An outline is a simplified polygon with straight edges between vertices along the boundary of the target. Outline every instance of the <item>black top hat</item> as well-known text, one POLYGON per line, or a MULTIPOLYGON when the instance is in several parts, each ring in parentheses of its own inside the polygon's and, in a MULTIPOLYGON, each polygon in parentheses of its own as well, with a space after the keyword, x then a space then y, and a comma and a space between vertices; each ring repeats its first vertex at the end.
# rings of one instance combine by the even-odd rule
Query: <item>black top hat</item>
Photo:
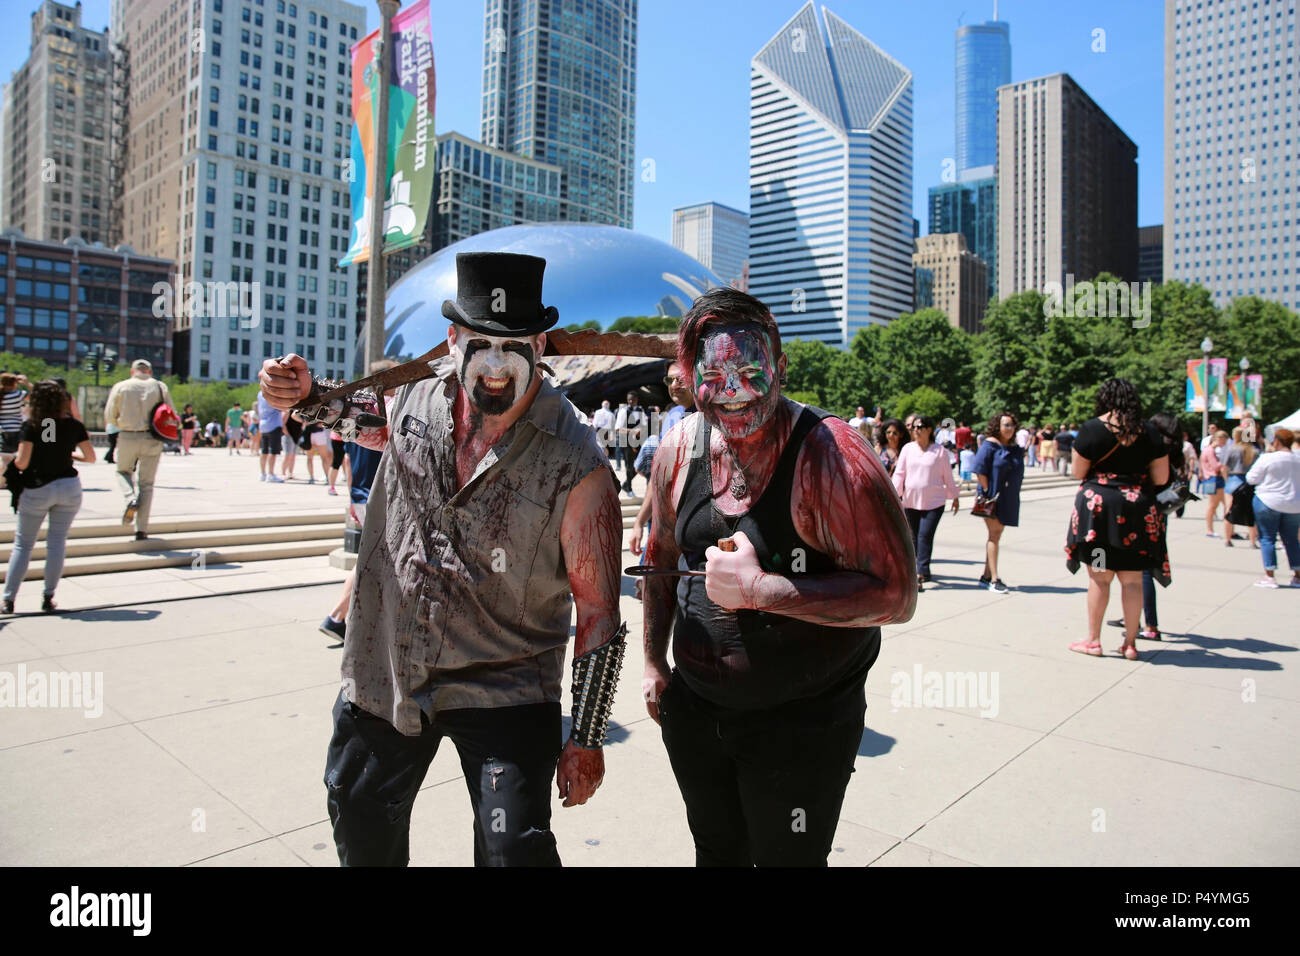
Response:
POLYGON ((457 299, 445 300, 442 306, 442 315, 457 324, 487 335, 501 337, 521 337, 535 335, 551 328, 558 321, 558 309, 541 305, 541 294, 545 260, 536 256, 507 253, 457 253, 457 299))

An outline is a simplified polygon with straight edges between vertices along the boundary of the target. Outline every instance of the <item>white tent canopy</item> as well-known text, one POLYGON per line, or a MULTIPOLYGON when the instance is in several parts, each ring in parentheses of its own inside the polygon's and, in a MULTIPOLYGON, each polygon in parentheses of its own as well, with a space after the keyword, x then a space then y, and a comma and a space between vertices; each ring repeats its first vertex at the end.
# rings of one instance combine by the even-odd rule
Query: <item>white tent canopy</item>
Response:
POLYGON ((1294 432, 1300 431, 1300 408, 1289 416, 1275 423, 1268 425, 1265 429, 1265 439, 1271 442, 1275 430, 1279 428, 1285 428, 1294 432))

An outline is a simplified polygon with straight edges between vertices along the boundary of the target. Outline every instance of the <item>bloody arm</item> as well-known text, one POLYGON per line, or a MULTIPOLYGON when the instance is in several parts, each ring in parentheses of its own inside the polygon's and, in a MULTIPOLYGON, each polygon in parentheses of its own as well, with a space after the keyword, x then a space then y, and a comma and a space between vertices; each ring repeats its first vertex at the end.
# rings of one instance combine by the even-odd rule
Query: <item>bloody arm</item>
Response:
MULTIPOLYGON (((570 492, 561 523, 560 536, 569 581, 577 611, 574 659, 603 646, 620 627, 619 608, 620 584, 619 570, 622 532, 621 510, 612 472, 599 466, 570 492)), ((566 742, 557 767, 557 788, 565 808, 584 804, 600 786, 605 772, 603 750, 583 748, 571 739, 566 742)))
POLYGON ((705 581, 711 598, 724 607, 762 610, 828 626, 859 627, 906 622, 914 612, 917 592, 914 549, 901 503, 886 471, 859 434, 839 419, 826 419, 807 439, 801 451, 791 510, 799 535, 832 558, 840 571, 792 578, 760 570, 753 546, 739 533, 735 553, 710 547, 706 553, 706 569, 718 582, 705 581))

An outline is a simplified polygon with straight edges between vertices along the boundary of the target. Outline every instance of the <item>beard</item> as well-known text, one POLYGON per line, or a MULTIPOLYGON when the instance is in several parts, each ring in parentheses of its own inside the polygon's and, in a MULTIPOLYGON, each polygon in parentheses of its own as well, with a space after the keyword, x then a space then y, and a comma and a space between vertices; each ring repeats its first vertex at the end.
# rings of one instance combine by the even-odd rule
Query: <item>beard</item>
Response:
POLYGON ((515 403, 519 396, 518 382, 512 378, 511 382, 503 391, 498 393, 489 391, 481 380, 476 380, 469 394, 470 403, 485 415, 494 416, 505 414, 515 403))

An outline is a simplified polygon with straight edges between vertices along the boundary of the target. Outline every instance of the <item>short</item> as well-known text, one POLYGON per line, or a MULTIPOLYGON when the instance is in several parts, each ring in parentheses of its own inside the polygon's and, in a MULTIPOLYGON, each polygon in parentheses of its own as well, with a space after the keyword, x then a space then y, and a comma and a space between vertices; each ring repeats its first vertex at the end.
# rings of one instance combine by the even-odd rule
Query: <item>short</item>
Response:
POLYGON ((282 427, 277 428, 261 433, 260 442, 260 452, 264 455, 279 455, 281 452, 281 445, 282 427))
POLYGON ((974 475, 973 471, 967 470, 960 471, 960 477, 963 482, 974 481, 974 475))
POLYGON ((18 446, 21 433, 21 429, 17 429, 0 433, 0 453, 7 454, 16 455, 18 450, 18 446))
POLYGON ((319 448, 324 448, 330 444, 330 434, 328 430, 322 429, 311 434, 311 444, 319 448))
POLYGON ((345 455, 344 442, 340 439, 335 439, 331 437, 332 455, 331 469, 336 470, 341 468, 343 464, 345 455))
POLYGON ((1225 479, 1221 476, 1214 476, 1216 477, 1201 480, 1199 492, 1203 494, 1213 494, 1223 490, 1225 486, 1225 479))
POLYGON ((1243 474, 1231 474, 1226 479, 1224 489, 1227 494, 1234 494, 1245 482, 1245 478, 1243 474))

